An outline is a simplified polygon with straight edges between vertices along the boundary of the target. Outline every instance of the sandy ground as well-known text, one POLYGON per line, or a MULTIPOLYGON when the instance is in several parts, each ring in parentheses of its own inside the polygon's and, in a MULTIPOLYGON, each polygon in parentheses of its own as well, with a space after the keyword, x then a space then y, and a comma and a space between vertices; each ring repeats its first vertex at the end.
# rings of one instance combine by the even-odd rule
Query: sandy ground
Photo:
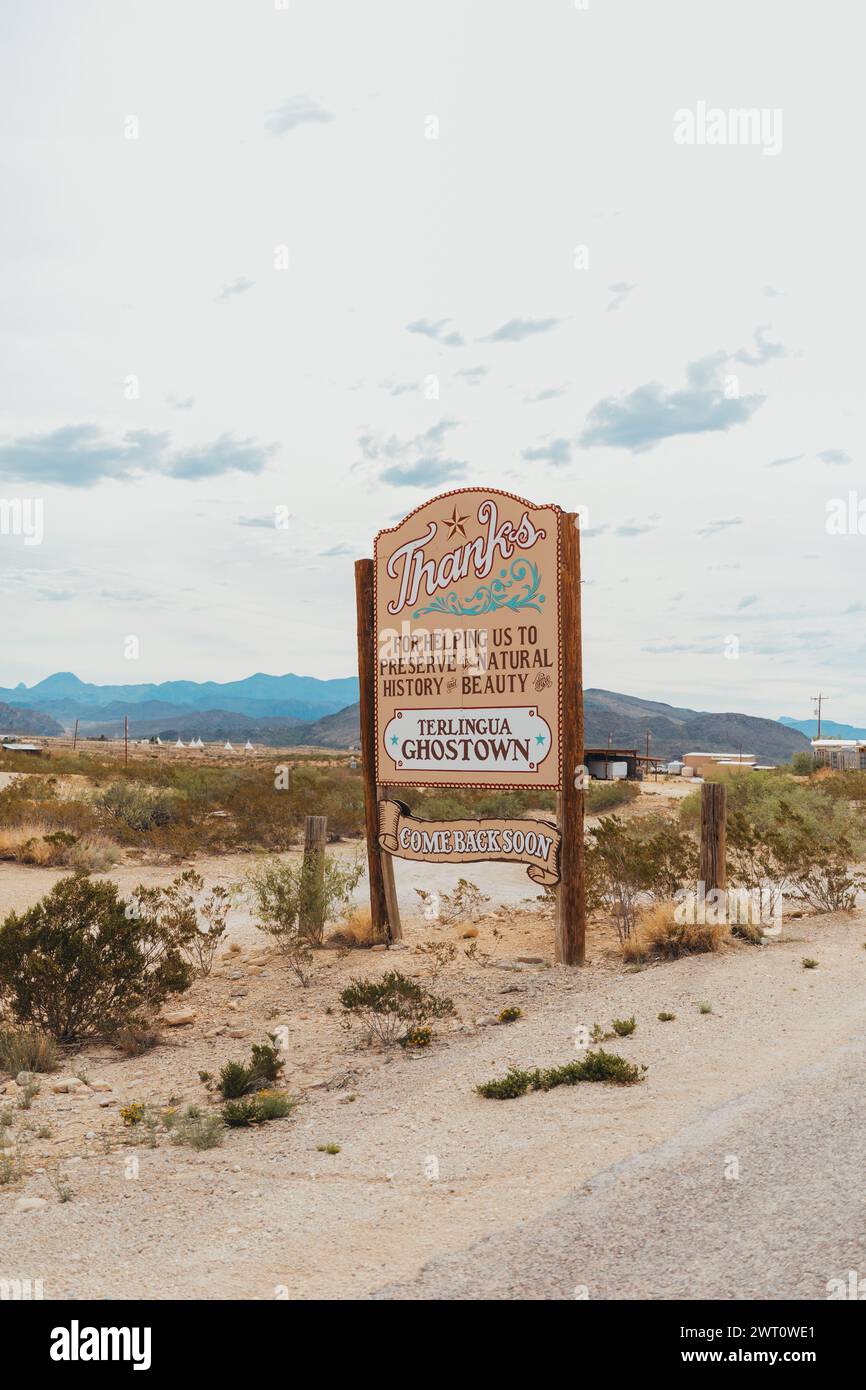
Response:
MULTIPOLYGON (((478 961, 466 960, 459 929, 419 917, 414 866, 397 866, 406 939, 401 951, 320 952, 316 979, 304 991, 277 957, 262 955, 263 938, 242 909, 232 915, 229 938, 241 947, 182 1000, 197 1016, 191 1026, 166 1030, 165 1043, 143 1057, 127 1059, 108 1047, 89 1048, 63 1065, 91 1082, 79 1095, 53 1093, 47 1077, 29 1112, 17 1110, 14 1087, 0 1101, 16 1108, 13 1135, 27 1125, 25 1178, 0 1188, 0 1279, 41 1278, 47 1297, 356 1298, 413 1278, 426 1263, 545 1212, 588 1176, 672 1138, 714 1107, 761 1086, 780 1089, 789 1075, 864 1031, 866 915, 789 919, 781 941, 626 972, 605 927, 590 931, 590 965, 579 971, 552 966, 553 924, 538 908, 519 910, 533 888, 519 866, 471 865, 471 878, 495 899, 477 925, 478 961), (202 1153, 173 1145, 161 1134, 156 1149, 120 1120, 119 1107, 130 1101, 212 1104, 198 1071, 214 1072, 281 1025, 289 1031, 285 1083, 301 1102, 292 1117, 252 1130, 229 1132, 222 1147, 202 1153), (461 953, 434 986, 454 999, 459 1018, 437 1027, 437 1042, 418 1055, 365 1049, 340 1026, 338 993, 349 979, 395 966, 431 984, 429 962, 413 948, 431 940, 455 943, 461 953), (637 1033, 607 1046, 650 1068, 644 1084, 626 1089, 581 1085, 502 1104, 480 1099, 473 1087, 511 1065, 550 1065, 576 1055, 575 1029, 634 1014, 637 1033), (74 1196, 60 1204, 48 1179, 59 1159, 74 1196), (489 1021, 515 1003, 525 1016, 510 1026, 489 1021), (16 1210, 23 1196, 48 1199, 38 1210, 16 1210), (803 970, 803 956, 818 958, 818 970, 803 970), (657 1020, 660 1009, 677 1014, 673 1023, 657 1020), (337 1155, 317 1151, 322 1144, 340 1144, 337 1155)), ((37 899, 59 872, 4 864, 0 866, 0 914, 37 899)), ((126 864, 110 872, 123 888, 170 879, 173 870, 126 864)), ((207 881, 236 882, 250 857, 196 861, 207 881)), ((447 872, 425 872, 424 886, 448 890, 447 872)))

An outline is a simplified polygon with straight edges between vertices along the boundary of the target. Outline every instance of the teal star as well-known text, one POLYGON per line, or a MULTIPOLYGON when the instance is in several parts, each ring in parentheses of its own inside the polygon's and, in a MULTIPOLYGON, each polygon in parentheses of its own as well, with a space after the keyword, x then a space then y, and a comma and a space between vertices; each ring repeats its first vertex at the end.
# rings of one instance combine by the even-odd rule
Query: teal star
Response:
POLYGON ((541 734, 536 736, 536 743, 539 745, 543 745, 546 740, 545 735, 541 734))
POLYGON ((399 741, 397 735, 393 735, 391 739, 391 744, 393 745, 397 745, 399 741))

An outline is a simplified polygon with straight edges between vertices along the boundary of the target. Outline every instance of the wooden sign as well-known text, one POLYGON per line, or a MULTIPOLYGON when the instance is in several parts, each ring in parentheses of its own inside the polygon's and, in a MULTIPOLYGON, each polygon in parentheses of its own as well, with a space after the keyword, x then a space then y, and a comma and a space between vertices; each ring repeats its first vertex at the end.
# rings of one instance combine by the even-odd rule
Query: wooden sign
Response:
POLYGON ((511 494, 490 489, 468 489, 426 502, 396 526, 378 533, 374 546, 375 619, 378 644, 375 699, 376 774, 379 785, 469 786, 557 789, 560 785, 559 753, 561 713, 559 583, 561 510, 554 506, 537 507, 511 494))
POLYGON ((557 885, 556 960, 573 965, 584 960, 583 819, 583 718, 580 617, 580 560, 578 518, 554 505, 539 506, 499 488, 466 488, 429 501, 375 537, 374 559, 356 562, 361 738, 372 921, 376 939, 396 940, 401 934, 393 867, 394 856, 434 864, 488 861, 524 863, 533 882, 546 887, 557 885), (557 790, 558 823, 532 816, 431 821, 418 818, 387 789, 411 786, 557 790))
POLYGON ((559 880, 560 831, 546 820, 524 818, 507 820, 493 818, 435 821, 413 817, 407 805, 397 800, 384 800, 379 802, 379 844, 389 853, 405 859, 435 863, 461 863, 489 861, 525 863, 530 880, 542 887, 553 887, 559 880))

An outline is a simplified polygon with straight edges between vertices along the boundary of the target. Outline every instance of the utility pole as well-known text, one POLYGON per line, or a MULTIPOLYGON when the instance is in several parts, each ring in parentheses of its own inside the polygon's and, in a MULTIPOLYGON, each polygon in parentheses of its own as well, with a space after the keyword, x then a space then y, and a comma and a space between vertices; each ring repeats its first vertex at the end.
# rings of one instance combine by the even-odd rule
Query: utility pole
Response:
POLYGON ((822 705, 825 698, 821 692, 812 698, 816 702, 815 709, 815 713, 817 716, 817 731, 816 738, 821 739, 821 727, 822 705))

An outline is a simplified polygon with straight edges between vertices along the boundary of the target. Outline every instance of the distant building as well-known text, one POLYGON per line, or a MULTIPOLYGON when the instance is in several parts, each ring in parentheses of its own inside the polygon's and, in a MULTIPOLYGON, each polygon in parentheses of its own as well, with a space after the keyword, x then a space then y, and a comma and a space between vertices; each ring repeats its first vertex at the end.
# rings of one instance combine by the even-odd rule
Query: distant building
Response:
POLYGON ((726 753, 689 752, 683 758, 683 769, 692 767, 692 775, 700 777, 715 767, 740 767, 751 770, 755 770, 757 763, 755 755, 742 753, 726 753))
POLYGON ((4 743, 2 745, 2 752, 17 752, 27 754, 38 754, 42 751, 41 746, 31 743, 4 743))
POLYGON ((812 739, 812 749, 817 763, 821 766, 828 766, 837 770, 866 770, 866 739, 831 739, 812 739))

